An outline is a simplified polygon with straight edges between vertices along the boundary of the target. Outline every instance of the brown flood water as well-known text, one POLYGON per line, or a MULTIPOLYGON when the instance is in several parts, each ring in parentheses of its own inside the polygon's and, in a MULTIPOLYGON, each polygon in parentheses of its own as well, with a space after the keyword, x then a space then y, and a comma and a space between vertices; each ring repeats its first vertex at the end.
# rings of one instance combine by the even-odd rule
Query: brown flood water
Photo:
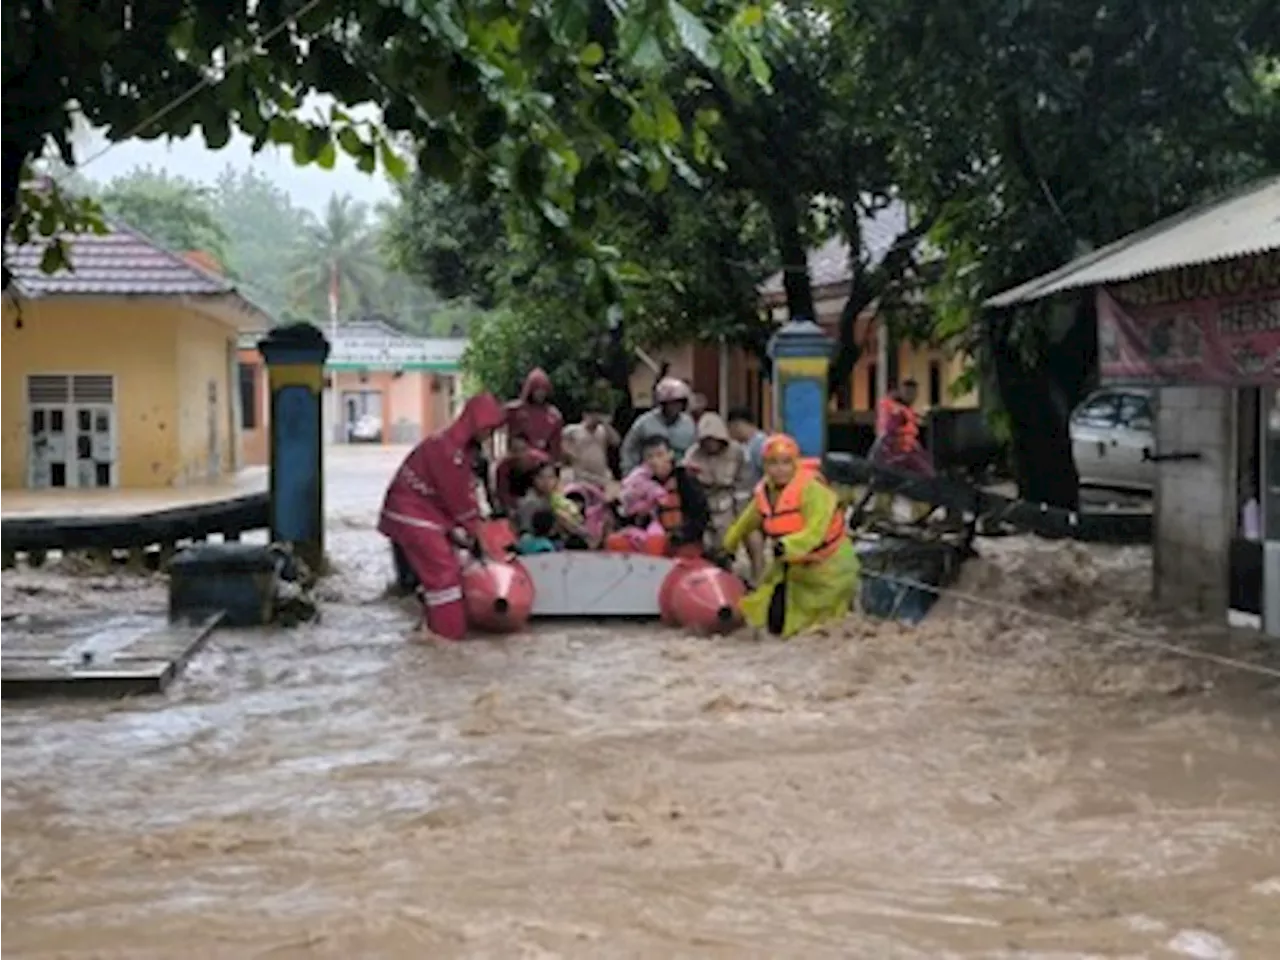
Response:
MULTIPOLYGON (((528 637, 434 649, 406 643, 412 614, 378 597, 388 573, 385 551, 363 514, 338 525, 331 546, 347 575, 329 584, 323 624, 311 630, 221 633, 166 700, 6 707, 3 714, 3 929, 5 956, 32 958, 862 957, 874 958, 1280 957, 1280 699, 1274 685, 949 600, 918 630, 864 623, 786 644, 732 638, 706 642, 648 626, 543 626, 528 637)), ((974 593, 1102 622, 1130 622, 1143 604, 1144 554, 994 542, 962 584, 974 593)), ((5 610, 160 605, 161 586, 118 578, 22 573, 4 577, 5 610)))

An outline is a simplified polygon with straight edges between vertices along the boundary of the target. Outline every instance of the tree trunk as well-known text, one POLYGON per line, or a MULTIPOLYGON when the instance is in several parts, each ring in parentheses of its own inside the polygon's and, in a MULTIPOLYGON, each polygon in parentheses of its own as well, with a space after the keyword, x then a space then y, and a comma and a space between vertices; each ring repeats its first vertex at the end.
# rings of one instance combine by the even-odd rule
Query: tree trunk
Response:
MULTIPOLYGON (((2 172, 3 231, 1 235, 7 240, 11 226, 17 212, 18 196, 21 183, 21 175, 28 156, 27 144, 23 143, 21 137, 11 137, 11 130, 6 122, 3 141, 2 172)), ((8 290, 12 278, 6 262, 3 271, 3 290, 8 290)), ((20 109, 11 105, 10 112, 20 109)))
POLYGON ((987 341, 1001 401, 1011 420, 1013 465, 1021 499, 1073 510, 1079 509, 1079 479, 1074 462, 1069 427, 1070 414, 1092 382, 1091 370, 1096 359, 1096 315, 1089 305, 1092 297, 1084 297, 1077 306, 1074 320, 1066 336, 1046 350, 1034 364, 1026 366, 1008 340, 1014 320, 1009 312, 988 320, 987 341))
POLYGON ((802 233, 796 199, 789 195, 776 196, 771 204, 770 216, 783 266, 783 280, 789 319, 794 320, 802 318, 817 322, 810 278, 807 266, 807 251, 802 233))

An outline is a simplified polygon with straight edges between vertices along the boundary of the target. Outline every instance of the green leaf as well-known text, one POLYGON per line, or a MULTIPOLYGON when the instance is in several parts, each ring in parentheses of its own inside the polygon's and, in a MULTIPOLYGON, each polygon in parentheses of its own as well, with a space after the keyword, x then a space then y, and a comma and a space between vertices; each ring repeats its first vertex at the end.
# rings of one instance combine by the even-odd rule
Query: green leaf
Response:
POLYGON ((520 27, 506 17, 500 17, 486 24, 487 30, 497 42, 501 46, 510 53, 517 53, 520 48, 520 27))
POLYGON ((681 139, 683 132, 681 121, 669 99, 664 97, 655 103, 656 128, 658 137, 665 141, 677 141, 681 139))
POLYGON ((767 92, 772 92, 771 77, 772 71, 760 50, 756 46, 752 45, 746 48, 746 56, 750 72, 754 81, 767 92))
POLYGON ((331 140, 325 142, 315 156, 315 162, 321 169, 332 170, 336 164, 337 154, 333 141, 331 140))
POLYGON ((46 246, 41 256, 40 267, 41 271, 46 274, 53 274, 70 265, 67 259, 65 247, 61 240, 53 240, 46 246))
POLYGON ((406 162, 397 154, 388 141, 384 138, 380 141, 379 148, 382 165, 388 176, 397 181, 407 180, 408 170, 406 162))
POLYGON ((591 42, 584 47, 581 52, 579 58, 579 62, 584 66, 589 68, 597 66, 604 61, 605 54, 604 49, 599 43, 591 42))
POLYGON ((268 124, 268 137, 270 141, 278 145, 294 144, 297 134, 297 123, 289 118, 281 115, 277 115, 271 118, 268 124))
POLYGON ((441 130, 432 130, 418 154, 418 167, 427 176, 447 182, 454 182, 461 176, 462 166, 454 152, 448 134, 441 130))
POLYGON ((738 25, 745 28, 754 28, 759 26, 763 23, 764 15, 763 9, 760 5, 752 4, 741 9, 735 17, 735 20, 738 25))
POLYGON ((649 171, 648 179, 648 183, 651 190, 656 193, 661 193, 666 190, 669 184, 671 168, 667 163, 660 163, 649 171))
POLYGON ((570 217, 566 212, 547 198, 540 198, 537 205, 546 219, 554 226, 560 229, 566 228, 570 222, 570 217))
POLYGON ((712 45, 712 36, 703 21, 677 0, 668 0, 668 10, 683 48, 705 66, 715 70, 719 65, 719 55, 712 45))
POLYGON ((371 174, 376 170, 377 162, 377 155, 372 145, 366 144, 362 144, 360 153, 356 159, 356 163, 357 169, 364 173, 371 174))
POLYGON ((206 110, 201 120, 201 126, 206 146, 212 150, 219 150, 226 146, 230 139, 231 133, 229 118, 226 112, 212 103, 206 110))
POLYGON ((344 127, 338 133, 338 142, 344 152, 353 158, 359 158, 367 146, 352 127, 344 127))

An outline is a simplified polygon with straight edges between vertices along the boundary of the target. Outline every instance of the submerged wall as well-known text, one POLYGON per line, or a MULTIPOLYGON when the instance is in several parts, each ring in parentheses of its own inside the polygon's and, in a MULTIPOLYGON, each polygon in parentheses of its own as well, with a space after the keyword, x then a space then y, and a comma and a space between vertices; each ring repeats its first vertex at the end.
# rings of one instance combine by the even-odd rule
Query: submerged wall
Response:
POLYGON ((1155 497, 1154 564, 1155 593, 1158 601, 1215 617, 1225 617, 1228 604, 1229 547, 1235 523, 1236 495, 1233 392, 1229 388, 1214 386, 1163 387, 1159 392, 1157 423, 1157 452, 1161 455, 1199 453, 1201 460, 1161 462, 1158 470, 1155 497))

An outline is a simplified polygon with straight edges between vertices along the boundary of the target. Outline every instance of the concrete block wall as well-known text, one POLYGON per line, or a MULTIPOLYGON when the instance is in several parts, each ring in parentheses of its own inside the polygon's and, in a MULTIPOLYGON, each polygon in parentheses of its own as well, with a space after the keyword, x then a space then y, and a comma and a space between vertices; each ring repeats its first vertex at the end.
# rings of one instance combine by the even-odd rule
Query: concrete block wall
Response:
POLYGON ((1235 399, 1233 390, 1221 386, 1166 387, 1159 391, 1156 440, 1158 454, 1199 453, 1201 460, 1161 462, 1158 469, 1155 495, 1154 570, 1156 598, 1163 603, 1216 617, 1225 615, 1227 607, 1229 545, 1235 523, 1235 399))

